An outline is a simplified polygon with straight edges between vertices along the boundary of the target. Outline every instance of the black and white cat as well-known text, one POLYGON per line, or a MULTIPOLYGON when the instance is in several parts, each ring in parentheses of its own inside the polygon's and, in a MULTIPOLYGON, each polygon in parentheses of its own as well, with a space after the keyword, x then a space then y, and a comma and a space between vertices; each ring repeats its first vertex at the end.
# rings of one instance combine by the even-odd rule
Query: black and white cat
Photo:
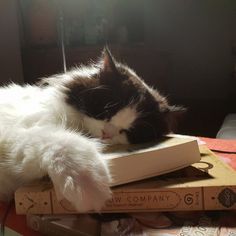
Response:
POLYGON ((21 86, 13 84, 0 89, 0 195, 1 199, 9 198, 17 187, 48 175, 53 182, 58 198, 67 198, 80 212, 94 209, 98 211, 110 196, 109 182, 110 178, 108 164, 103 159, 100 153, 102 146, 98 140, 105 141, 109 143, 137 143, 149 141, 159 138, 170 131, 170 122, 173 113, 178 112, 181 108, 169 106, 166 99, 155 90, 149 87, 130 68, 115 61, 109 50, 105 49, 99 62, 88 67, 81 67, 66 73, 43 79, 40 85, 29 85, 21 86))

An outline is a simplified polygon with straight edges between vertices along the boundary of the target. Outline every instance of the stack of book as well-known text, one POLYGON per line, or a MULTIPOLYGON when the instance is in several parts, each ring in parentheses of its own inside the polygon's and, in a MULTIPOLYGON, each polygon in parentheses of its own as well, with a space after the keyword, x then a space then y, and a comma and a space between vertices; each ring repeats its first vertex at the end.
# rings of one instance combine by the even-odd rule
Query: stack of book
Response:
MULTIPOLYGON (((195 139, 175 136, 169 136, 157 144, 151 144, 139 146, 119 146, 106 151, 103 156, 112 163, 111 168, 111 172, 113 176, 113 181, 111 184, 113 194, 112 199, 108 200, 104 206, 101 212, 106 213, 153 212, 215 210, 225 210, 236 209, 236 172, 224 163, 212 152, 204 145, 199 145, 195 139)), ((36 184, 18 189, 15 194, 15 202, 17 214, 27 214, 28 223, 31 228, 45 233, 50 229, 49 225, 53 225, 53 231, 56 227, 60 232, 64 232, 61 228, 66 227, 72 234, 66 233, 71 236, 75 229, 68 223, 70 218, 73 221, 75 217, 86 218, 87 221, 87 215, 73 215, 78 213, 68 201, 64 199, 60 201, 57 200, 52 184, 48 182, 41 182, 36 184), (57 216, 57 223, 44 214, 53 214, 57 216), (67 214, 67 223, 62 223, 58 224, 58 218, 61 222, 66 216, 63 214, 67 214), (37 215, 42 213, 44 216, 37 215), (44 226, 47 221, 47 227, 44 226)), ((100 231, 95 223, 96 232, 100 231)))

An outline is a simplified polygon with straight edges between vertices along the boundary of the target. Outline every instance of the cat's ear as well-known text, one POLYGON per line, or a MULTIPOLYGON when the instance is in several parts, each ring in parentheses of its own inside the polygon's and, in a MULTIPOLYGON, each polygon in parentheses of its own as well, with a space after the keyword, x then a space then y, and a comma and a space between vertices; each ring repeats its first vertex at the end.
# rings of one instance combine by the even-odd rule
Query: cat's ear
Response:
POLYGON ((169 128, 170 131, 175 132, 177 129, 177 127, 182 119, 183 119, 185 112, 186 114, 187 109, 185 107, 181 106, 168 106, 167 113, 166 111, 167 117, 166 115, 169 128))
POLYGON ((102 72, 115 73, 117 72, 117 69, 115 64, 115 60, 112 55, 110 51, 106 46, 103 50, 102 55, 102 69, 101 67, 102 72))

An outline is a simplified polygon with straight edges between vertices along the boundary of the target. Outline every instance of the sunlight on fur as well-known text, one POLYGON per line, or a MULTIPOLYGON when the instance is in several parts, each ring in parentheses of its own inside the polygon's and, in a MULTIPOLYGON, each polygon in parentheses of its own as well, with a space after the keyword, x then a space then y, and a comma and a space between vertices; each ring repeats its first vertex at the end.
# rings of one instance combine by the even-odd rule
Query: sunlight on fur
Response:
MULTIPOLYGON (((67 73, 45 78, 37 85, 29 85, 21 86, 13 84, 0 88, 0 190, 0 199, 9 199, 17 188, 48 175, 53 182, 58 198, 64 198, 70 201, 79 211, 100 210, 104 203, 111 195, 109 184, 111 178, 109 172, 109 164, 104 161, 101 155, 102 142, 115 143, 137 143, 155 140, 171 130, 169 122, 173 112, 166 99, 155 90, 150 88, 136 74, 133 70, 117 62, 106 48, 97 64, 75 68, 67 73)), ((175 107, 175 113, 182 110, 175 107)))

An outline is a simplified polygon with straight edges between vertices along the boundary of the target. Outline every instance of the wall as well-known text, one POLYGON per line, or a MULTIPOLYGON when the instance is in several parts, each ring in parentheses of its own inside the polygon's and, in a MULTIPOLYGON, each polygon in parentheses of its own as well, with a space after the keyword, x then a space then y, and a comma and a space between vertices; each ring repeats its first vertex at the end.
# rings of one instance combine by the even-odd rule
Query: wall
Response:
POLYGON ((236 1, 232 0, 199 0, 180 0, 176 1, 170 0, 147 0, 144 5, 146 13, 146 40, 158 48, 171 53, 171 78, 168 82, 168 92, 173 96, 177 98, 192 99, 227 99, 229 95, 233 65, 232 45, 235 44, 236 37, 236 1))
POLYGON ((0 0, 0 84, 5 84, 6 82, 13 81, 19 83, 23 82, 22 66, 21 59, 19 34, 17 12, 17 0, 0 0))
MULTIPOLYGON (((236 0, 119 0, 113 1, 118 3, 112 17, 116 19, 121 19, 125 18, 134 30, 139 28, 142 33, 143 24, 141 23, 144 18, 144 32, 145 42, 152 45, 156 49, 166 52, 169 56, 170 64, 169 72, 166 84, 167 86, 167 92, 170 96, 178 99, 215 100, 226 100, 230 95, 230 93, 236 93, 234 89, 236 82, 232 78, 233 66, 236 60, 236 56, 231 52, 236 51, 236 0), (140 20, 136 19, 140 16, 140 20)), ((72 3, 82 4, 86 0, 70 0, 66 4, 77 13, 79 8, 74 6, 72 3)), ((106 9, 108 1, 103 0, 100 5, 102 9, 106 9)), ((50 54, 50 49, 42 55, 50 54)), ((30 60, 31 66, 34 61, 30 60)), ((41 70, 36 63, 35 66, 41 70)), ((29 70, 28 63, 26 69, 29 70)))

